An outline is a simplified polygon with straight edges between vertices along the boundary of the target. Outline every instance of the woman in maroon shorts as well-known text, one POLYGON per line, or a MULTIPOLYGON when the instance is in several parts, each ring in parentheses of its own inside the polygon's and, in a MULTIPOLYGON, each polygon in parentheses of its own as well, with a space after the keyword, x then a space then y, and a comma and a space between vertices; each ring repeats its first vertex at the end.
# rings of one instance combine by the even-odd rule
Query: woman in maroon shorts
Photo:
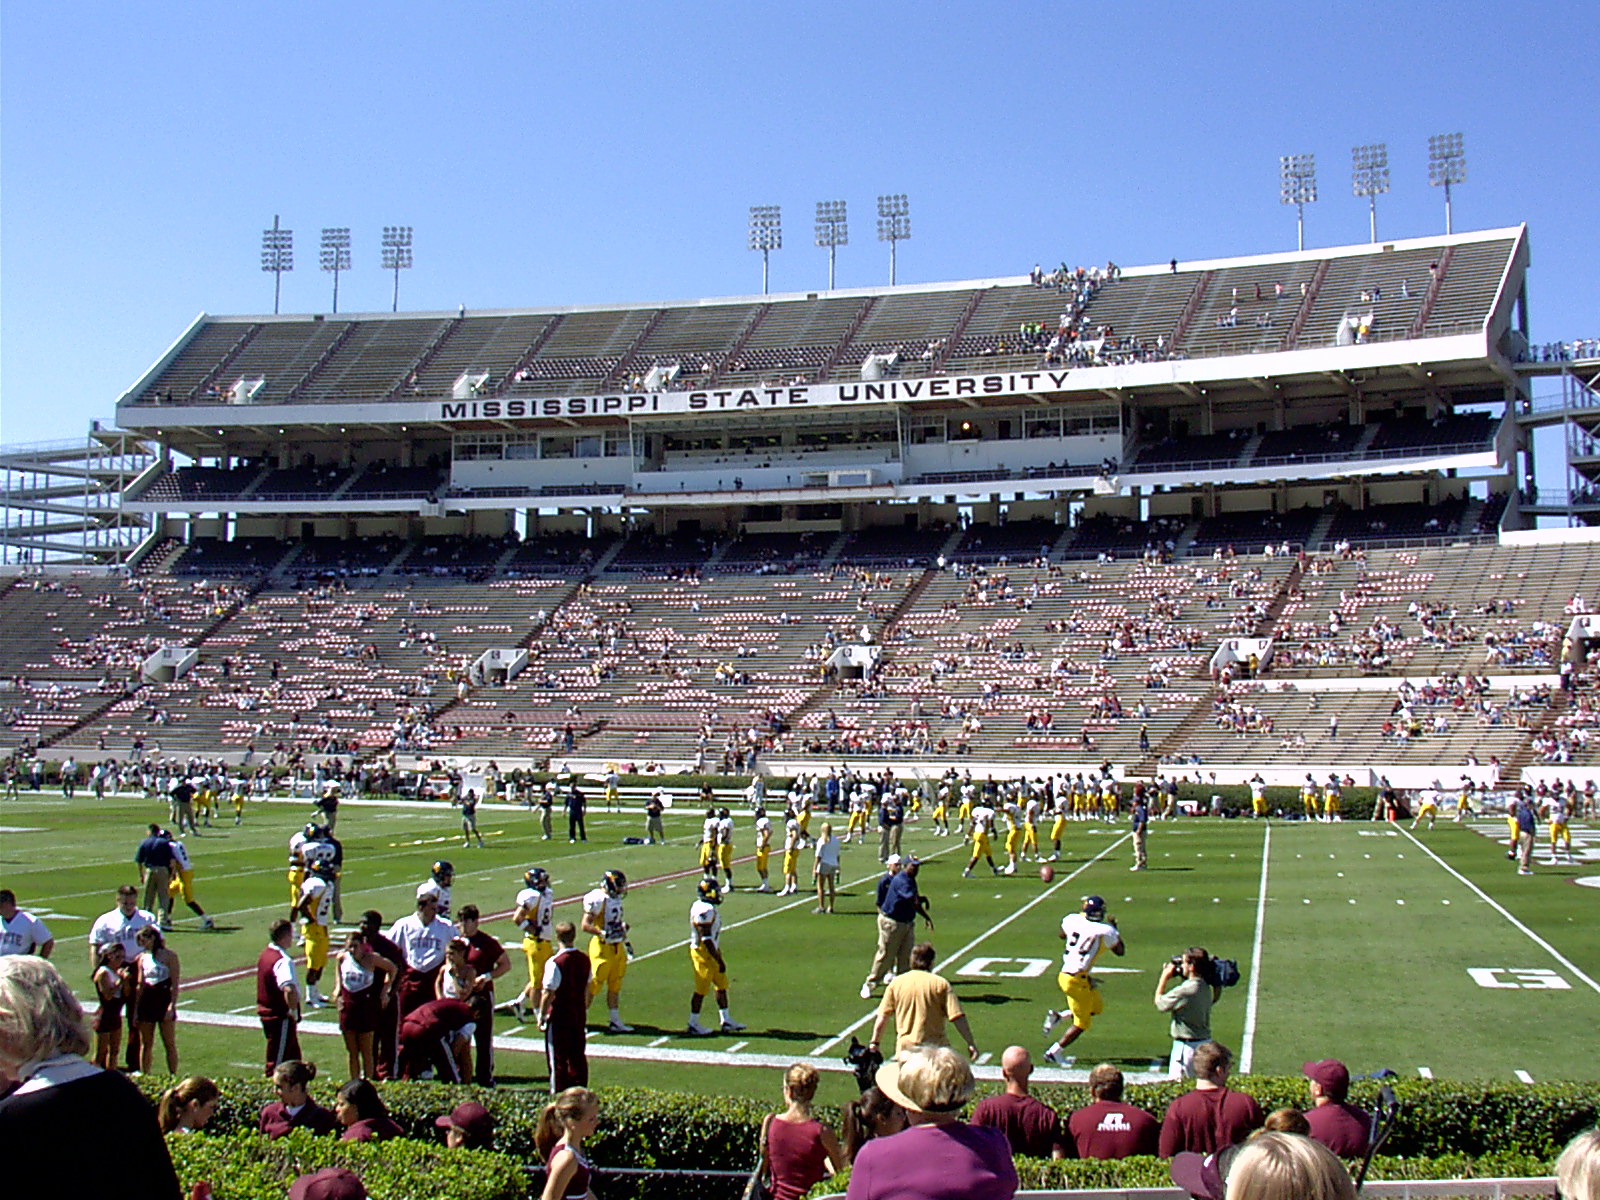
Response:
POLYGON ((398 965, 376 953, 358 931, 353 931, 338 959, 335 975, 335 997, 338 1008, 338 1022, 347 1049, 350 1079, 376 1077, 375 1034, 380 1022, 386 998, 391 999, 398 972, 398 965))
POLYGON ((110 942, 102 948, 92 982, 99 1000, 99 1007, 93 1018, 95 1041, 94 1064, 106 1070, 115 1070, 122 1039, 124 1006, 126 1001, 125 953, 120 942, 110 942))
POLYGON ((135 938, 142 950, 138 957, 138 992, 132 1016, 139 1027, 142 1072, 148 1074, 151 1069, 155 1037, 158 1031, 164 1047, 167 1073, 177 1075, 179 1061, 176 1043, 176 1005, 180 981, 180 966, 178 956, 166 946, 159 930, 154 925, 141 928, 135 938))

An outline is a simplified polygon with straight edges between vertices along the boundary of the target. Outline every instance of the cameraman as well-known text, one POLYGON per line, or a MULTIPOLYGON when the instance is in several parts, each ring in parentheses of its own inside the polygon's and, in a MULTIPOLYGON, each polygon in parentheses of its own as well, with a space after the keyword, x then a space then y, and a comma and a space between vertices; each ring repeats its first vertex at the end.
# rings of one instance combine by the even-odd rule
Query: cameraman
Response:
POLYGON ((1213 1003, 1221 997, 1222 988, 1211 982, 1213 975, 1211 958, 1204 948, 1192 947, 1181 956, 1165 964, 1155 987, 1154 1002, 1156 1010, 1170 1014, 1172 1047, 1168 1076, 1175 1080, 1194 1077, 1192 1062, 1195 1048, 1211 1039, 1210 1017, 1213 1003), (1182 981, 1168 992, 1167 987, 1176 976, 1182 981))

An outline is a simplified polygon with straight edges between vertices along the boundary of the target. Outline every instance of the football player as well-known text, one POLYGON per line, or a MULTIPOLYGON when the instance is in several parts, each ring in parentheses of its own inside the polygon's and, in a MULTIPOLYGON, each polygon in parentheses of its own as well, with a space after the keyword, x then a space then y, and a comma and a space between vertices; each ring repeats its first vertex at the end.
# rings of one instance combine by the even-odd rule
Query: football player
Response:
POLYGON ((309 866, 302 887, 302 897, 298 912, 303 921, 303 936, 306 947, 306 1003, 315 1008, 325 1007, 327 1001, 317 987, 329 956, 332 903, 332 861, 317 860, 309 866))
POLYGON ((591 935, 588 951, 592 969, 587 998, 591 1002, 604 985, 606 990, 610 1033, 630 1033, 634 1029, 622 1021, 619 1009, 620 993, 627 966, 627 935, 629 927, 624 917, 622 902, 627 890, 626 876, 621 870, 607 870, 599 886, 584 895, 581 929, 591 935))
POLYGON ((512 920, 523 932, 522 946, 528 969, 528 983, 513 1002, 512 1007, 519 1023, 525 1021, 529 1008, 538 1015, 543 1013, 543 990, 542 983, 544 966, 552 954, 553 895, 548 872, 543 868, 535 867, 527 870, 523 876, 524 887, 517 893, 512 920))
POLYGON ((995 815, 993 810, 986 804, 979 804, 971 810, 971 837, 973 848, 972 857, 963 872, 963 877, 970 877, 980 857, 987 861, 993 874, 998 875, 1003 872, 994 863, 991 840, 995 815))
POLYGON ((1044 1058, 1054 1066, 1064 1065, 1060 1053, 1090 1027, 1093 1017, 1103 1011, 1103 997, 1089 973, 1100 953, 1107 948, 1120 957, 1126 949, 1113 918, 1108 917, 1104 899, 1096 894, 1084 898, 1081 912, 1070 914, 1062 920, 1059 936, 1065 943, 1062 966, 1057 982, 1066 999, 1066 1012, 1048 1008, 1043 1024, 1044 1032, 1049 1035, 1065 1015, 1071 1014, 1072 1023, 1067 1032, 1045 1049, 1044 1058))
POLYGON ((1001 807, 1006 824, 1005 852, 1008 862, 1002 873, 1008 875, 1015 875, 1019 851, 1023 838, 1023 813, 1014 796, 1008 796, 1001 807))
POLYGON ((772 892, 768 875, 768 864, 771 846, 771 822, 764 807, 758 806, 755 811, 756 861, 755 866, 761 881, 758 891, 768 893, 772 892))
POLYGON ((287 877, 291 894, 290 921, 297 920, 301 897, 301 887, 305 880, 306 866, 303 854, 303 847, 306 841, 314 837, 317 827, 309 823, 290 837, 288 845, 288 868, 287 877))
POLYGON ((731 891, 734 887, 733 872, 733 831, 734 825, 728 807, 722 807, 719 812, 717 826, 717 861, 726 877, 726 888, 731 891))
POLYGON ((703 821, 702 838, 699 849, 699 864, 703 873, 714 876, 717 868, 718 816, 715 807, 708 807, 703 821))
POLYGON ((215 930, 215 922, 207 915, 195 899, 193 887, 194 873, 192 861, 182 841, 169 835, 167 839, 173 854, 172 877, 169 883, 169 895, 175 898, 181 894, 186 905, 200 918, 203 930, 215 930))
POLYGON ((1264 819, 1268 816, 1265 794, 1266 785, 1262 776, 1258 773, 1248 780, 1250 790, 1253 818, 1264 819))
POLYGON ((784 883, 778 894, 783 895, 796 894, 798 885, 798 856, 804 837, 798 817, 790 810, 785 812, 785 828, 782 863, 784 878, 784 883))
POLYGON ((1569 824, 1569 809, 1565 797, 1558 791, 1552 797, 1547 808, 1552 864, 1560 861, 1560 851, 1558 847, 1564 846, 1566 860, 1569 864, 1574 862, 1569 824))
POLYGON ((723 1033, 743 1032, 746 1026, 733 1020, 729 1012, 727 967, 720 946, 721 918, 719 908, 724 894, 715 879, 707 877, 698 882, 697 896, 690 909, 690 955, 694 978, 694 986, 687 1029, 691 1035, 710 1036, 714 1031, 701 1025, 699 1018, 706 994, 714 989, 723 1033))
POLYGON ((429 895, 437 900, 436 916, 447 922, 451 922, 451 890, 454 873, 453 864, 447 860, 439 860, 432 864, 429 879, 419 886, 416 893, 418 900, 429 895))

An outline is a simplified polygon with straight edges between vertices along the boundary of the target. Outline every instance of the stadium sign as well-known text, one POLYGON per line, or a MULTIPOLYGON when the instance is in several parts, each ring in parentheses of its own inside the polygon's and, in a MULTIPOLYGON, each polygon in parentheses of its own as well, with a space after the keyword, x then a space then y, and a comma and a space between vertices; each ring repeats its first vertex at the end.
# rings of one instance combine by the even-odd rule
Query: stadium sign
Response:
POLYGON ((798 407, 823 407, 856 404, 910 403, 984 396, 1000 397, 1066 389, 1071 370, 1040 370, 965 376, 748 388, 709 389, 677 392, 637 392, 590 396, 448 400, 438 403, 436 419, 442 422, 550 417, 662 415, 798 407))

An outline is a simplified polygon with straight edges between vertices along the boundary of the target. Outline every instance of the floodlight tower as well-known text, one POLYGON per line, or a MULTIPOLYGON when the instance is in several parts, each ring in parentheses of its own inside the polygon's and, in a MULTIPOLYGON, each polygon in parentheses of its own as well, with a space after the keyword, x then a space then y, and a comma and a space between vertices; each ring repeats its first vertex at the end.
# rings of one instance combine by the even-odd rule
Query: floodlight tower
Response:
POLYGON ((1451 201, 1451 186, 1465 182, 1467 175, 1467 169, 1463 146, 1463 135, 1458 132, 1453 134, 1433 135, 1429 137, 1429 181, 1431 186, 1443 186, 1445 193, 1446 235, 1453 233, 1451 201))
POLYGON ((324 227, 321 232, 320 263, 322 271, 333 273, 332 313, 338 313, 338 289, 340 272, 351 268, 351 240, 349 227, 324 227))
POLYGON ((1317 200, 1317 190, 1314 154, 1280 156, 1280 202, 1286 204, 1295 204, 1297 208, 1298 249, 1304 251, 1304 205, 1317 200))
POLYGON ((836 247, 848 244, 846 201, 817 201, 815 212, 815 245, 820 248, 827 248, 829 255, 829 291, 835 288, 835 261, 836 247))
POLYGON ((773 249, 782 249, 781 207, 776 205, 766 206, 751 206, 749 210, 748 245, 749 250, 759 250, 763 256, 763 295, 769 292, 769 254, 773 249))
POLYGON ((382 268, 394 272, 394 286, 392 311, 398 311, 398 283, 400 270, 412 268, 412 226, 384 226, 382 237, 382 268))
POLYGON ((293 230, 281 229, 279 217, 275 215, 273 228, 262 233, 261 270, 274 273, 274 314, 279 312, 281 289, 281 274, 293 270, 293 230))
POLYGON ((881 195, 877 198, 878 215, 877 232, 878 240, 889 242, 891 248, 890 259, 890 285, 894 286, 896 282, 896 249, 898 241, 910 239, 911 230, 907 197, 903 194, 881 195))
POLYGON ((1352 179, 1353 195, 1369 198, 1369 225, 1371 242, 1377 243, 1376 231, 1375 200, 1377 195, 1387 193, 1390 189, 1390 179, 1386 143, 1378 143, 1352 147, 1352 179))

